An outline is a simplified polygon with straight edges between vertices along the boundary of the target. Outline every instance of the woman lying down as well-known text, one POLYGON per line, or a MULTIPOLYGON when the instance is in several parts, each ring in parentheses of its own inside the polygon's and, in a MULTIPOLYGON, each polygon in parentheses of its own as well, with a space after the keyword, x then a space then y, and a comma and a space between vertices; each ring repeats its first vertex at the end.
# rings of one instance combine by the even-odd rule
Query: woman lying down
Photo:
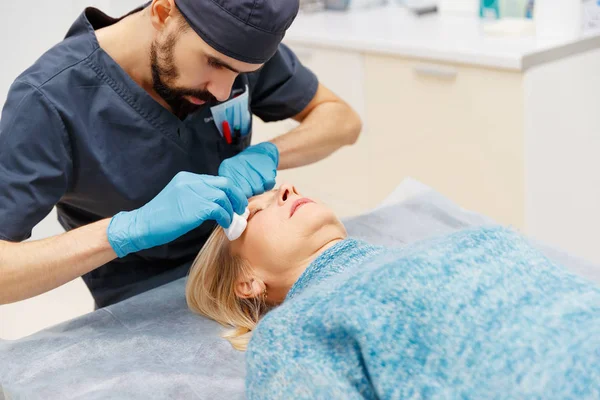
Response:
POLYGON ((327 399, 472 398, 476 399, 571 398, 600 398, 600 289, 549 260, 512 231, 498 227, 469 230, 399 249, 380 247, 347 238, 344 227, 329 208, 301 196, 292 185, 250 199, 251 215, 244 236, 231 243, 220 228, 215 231, 194 264, 187 285, 187 301, 192 310, 233 328, 225 336, 236 349, 247 350, 247 394, 250 399, 327 399))

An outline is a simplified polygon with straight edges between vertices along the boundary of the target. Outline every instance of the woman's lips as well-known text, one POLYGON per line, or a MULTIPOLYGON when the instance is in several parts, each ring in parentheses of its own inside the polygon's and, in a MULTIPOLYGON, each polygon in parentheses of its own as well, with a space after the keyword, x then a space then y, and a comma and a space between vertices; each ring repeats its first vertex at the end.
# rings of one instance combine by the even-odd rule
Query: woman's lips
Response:
POLYGON ((314 203, 314 201, 308 198, 302 198, 300 199, 295 201, 292 205, 290 213, 290 218, 292 217, 298 208, 305 204, 312 203, 314 203))

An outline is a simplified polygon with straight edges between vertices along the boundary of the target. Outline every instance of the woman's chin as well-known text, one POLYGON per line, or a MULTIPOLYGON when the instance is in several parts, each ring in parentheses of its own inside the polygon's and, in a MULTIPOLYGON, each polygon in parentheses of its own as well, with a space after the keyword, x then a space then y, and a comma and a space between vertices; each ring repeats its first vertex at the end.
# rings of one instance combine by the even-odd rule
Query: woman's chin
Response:
POLYGON ((309 209, 307 205, 306 210, 300 210, 305 212, 304 215, 297 215, 304 218, 303 224, 305 224, 305 229, 313 234, 317 234, 322 231, 327 232, 338 232, 337 235, 341 231, 345 234, 345 229, 340 221, 331 209, 321 204, 315 203, 317 204, 311 204, 309 209))

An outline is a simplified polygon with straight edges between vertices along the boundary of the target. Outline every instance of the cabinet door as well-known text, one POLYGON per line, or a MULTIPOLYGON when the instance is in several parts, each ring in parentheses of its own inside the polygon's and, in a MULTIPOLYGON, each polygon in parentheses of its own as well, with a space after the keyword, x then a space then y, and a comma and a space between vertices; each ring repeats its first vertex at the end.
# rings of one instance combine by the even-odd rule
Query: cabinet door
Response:
MULTIPOLYGON (((600 91, 600 48, 527 70, 525 78, 526 130, 526 225, 527 233, 546 244, 553 245, 600 266, 600 251, 598 243, 598 227, 600 223, 600 119, 598 95, 600 91)), ((600 277, 600 269, 596 269, 596 277, 600 277)))
MULTIPOLYGON (((278 183, 287 182, 294 184, 300 192, 307 196, 322 200, 333 208, 339 216, 347 216, 357 214, 365 210, 369 203, 369 190, 364 186, 369 174, 368 168, 369 154, 363 139, 367 134, 365 128, 360 139, 355 145, 342 148, 326 159, 312 165, 279 172, 278 183), (362 187, 360 191, 355 190, 358 186, 362 187)), ((303 64, 312 70, 323 84, 347 102, 364 118, 365 113, 363 77, 364 75, 363 56, 358 53, 301 47, 290 45, 303 64)), ((253 133, 255 142, 264 141, 293 129, 298 124, 291 120, 266 124, 255 118, 253 133)))
POLYGON ((365 60, 367 117, 369 121, 368 145, 371 149, 375 173, 371 176, 373 204, 382 199, 407 176, 411 176, 441 192, 465 208, 486 214, 499 222, 522 227, 524 217, 524 155, 522 77, 520 73, 451 65, 431 64, 412 60, 370 55, 365 60))

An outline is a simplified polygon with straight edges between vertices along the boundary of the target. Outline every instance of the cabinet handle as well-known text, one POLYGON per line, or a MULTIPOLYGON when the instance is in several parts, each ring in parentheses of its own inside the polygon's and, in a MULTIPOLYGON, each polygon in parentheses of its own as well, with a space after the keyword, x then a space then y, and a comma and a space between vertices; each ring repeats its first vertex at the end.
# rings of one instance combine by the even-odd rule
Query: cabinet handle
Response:
POLYGON ((422 76, 433 77, 448 80, 454 80, 456 77, 458 72, 455 68, 451 67, 432 64, 418 64, 414 69, 415 73, 422 76))

